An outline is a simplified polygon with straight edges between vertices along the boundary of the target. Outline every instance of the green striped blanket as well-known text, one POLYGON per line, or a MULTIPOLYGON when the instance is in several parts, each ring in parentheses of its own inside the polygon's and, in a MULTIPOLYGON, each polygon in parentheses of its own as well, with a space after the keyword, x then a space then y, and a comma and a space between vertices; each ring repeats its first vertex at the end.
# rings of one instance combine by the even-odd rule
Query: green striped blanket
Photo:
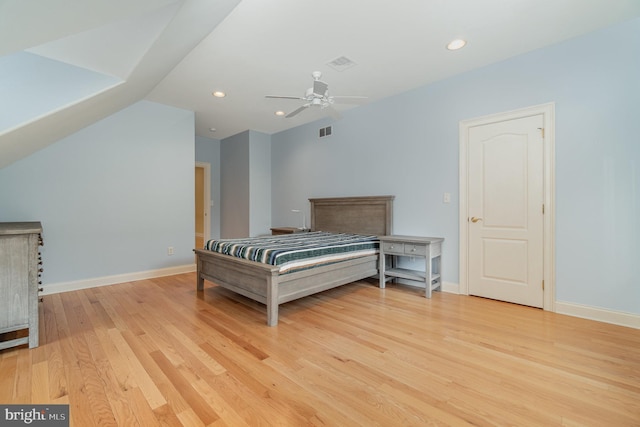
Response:
POLYGON ((285 235, 235 239, 209 240, 205 245, 205 249, 240 258, 281 267, 279 272, 287 272, 321 264, 325 264, 356 257, 374 254, 378 253, 379 243, 377 236, 340 233, 316 232, 307 232, 285 235))

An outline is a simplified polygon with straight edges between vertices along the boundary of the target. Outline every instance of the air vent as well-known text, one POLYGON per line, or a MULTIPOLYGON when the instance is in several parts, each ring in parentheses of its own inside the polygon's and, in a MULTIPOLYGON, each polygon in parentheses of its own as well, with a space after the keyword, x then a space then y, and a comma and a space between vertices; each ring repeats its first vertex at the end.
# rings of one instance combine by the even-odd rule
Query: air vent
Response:
POLYGON ((328 63, 326 64, 335 70, 338 71, 343 71, 353 66, 358 65, 357 64, 348 58, 344 56, 342 56, 335 59, 328 63))
POLYGON ((326 137, 331 136, 332 132, 332 126, 327 126, 329 127, 321 128, 319 131, 319 137, 322 138, 326 137))

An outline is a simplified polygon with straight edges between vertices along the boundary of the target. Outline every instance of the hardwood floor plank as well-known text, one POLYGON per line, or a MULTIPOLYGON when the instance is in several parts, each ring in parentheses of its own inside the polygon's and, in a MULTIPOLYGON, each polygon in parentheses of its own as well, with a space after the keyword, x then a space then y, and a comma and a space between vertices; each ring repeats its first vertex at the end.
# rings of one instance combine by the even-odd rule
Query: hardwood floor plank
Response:
POLYGON ((198 392, 211 408, 219 415, 220 419, 215 421, 213 425, 221 425, 226 424, 232 426, 248 426, 239 414, 233 408, 226 404, 225 399, 213 389, 212 385, 218 381, 218 377, 208 380, 199 376, 198 373, 183 366, 179 368, 180 372, 189 382, 196 392, 198 392))
MULTIPOLYGON (((149 354, 163 372, 189 404, 189 408, 196 414, 205 425, 207 425, 219 419, 219 416, 212 409, 191 386, 189 382, 185 379, 166 356, 162 351, 155 351, 149 354)), ((183 414, 185 411, 181 411, 183 414)))
MULTIPOLYGON (((110 341, 104 340, 106 331, 101 326, 97 329, 95 329, 90 333, 85 334, 85 338, 87 342, 94 362, 95 372, 103 386, 105 396, 117 425, 139 425, 135 416, 131 411, 125 394, 125 390, 116 376, 116 372, 109 358, 112 353, 105 352, 102 344, 106 343, 108 349, 111 345, 110 341)), ((115 357, 116 364, 120 361, 120 357, 115 357)))
POLYGON ((156 414, 149 405, 148 401, 142 391, 137 386, 124 391, 125 395, 130 407, 131 411, 135 416, 140 426, 148 427, 161 426, 160 420, 156 416, 156 414))
POLYGON ((33 363, 31 356, 31 352, 26 352, 18 351, 17 353, 15 380, 12 389, 12 399, 9 401, 14 401, 17 403, 29 403, 31 398, 32 377, 33 373, 32 369, 33 363))
MULTIPOLYGON (((239 347, 231 347, 216 349, 207 343, 201 347, 226 368, 227 374, 221 377, 232 381, 225 383, 224 387, 231 385, 236 397, 250 403, 251 407, 244 407, 244 413, 251 413, 248 409, 258 409, 262 412, 269 414, 289 413, 289 421, 295 421, 300 425, 304 425, 309 417, 313 416, 316 411, 305 402, 301 402, 297 399, 293 399, 289 402, 283 399, 278 399, 279 395, 278 389, 280 381, 285 379, 280 375, 271 371, 271 375, 265 374, 266 366, 256 366, 246 362, 250 360, 255 360, 250 353, 239 352, 239 347)), ((255 421, 251 419, 246 420, 251 425, 255 421)), ((218 393, 223 394, 222 389, 218 393)))
MULTIPOLYGON (((65 300, 61 294, 49 295, 44 304, 51 302, 53 306, 53 311, 57 328, 58 343, 60 348, 62 358, 64 362, 64 379, 70 411, 71 424, 79 426, 84 425, 92 426, 97 425, 91 413, 91 405, 87 396, 84 392, 84 381, 80 371, 72 336, 65 310, 65 300)), ((41 343, 40 345, 48 345, 49 340, 47 337, 44 341, 48 344, 41 343)))
POLYGON ((50 402, 49 389, 49 370, 47 361, 37 363, 33 363, 31 367, 32 372, 31 381, 31 394, 30 401, 37 402, 48 403, 50 402))
POLYGON ((154 413, 157 420, 161 426, 173 427, 184 426, 180 420, 168 403, 153 410, 154 413))
POLYGON ((138 349, 137 345, 129 346, 137 341, 132 338, 129 330, 121 331, 112 328, 108 333, 111 340, 127 362, 129 372, 133 375, 136 383, 144 395, 150 407, 154 410, 159 407, 165 405, 167 402, 157 385, 160 381, 150 376, 154 374, 153 369, 156 366, 152 364, 147 353, 138 349))
POLYGON ((0 358, 0 402, 10 402, 14 401, 14 385, 19 371, 17 369, 17 352, 14 348, 13 352, 5 350, 3 357, 0 358))
POLYGON ((51 304, 43 305, 43 315, 44 326, 40 329, 46 331, 45 334, 47 340, 45 348, 46 350, 46 359, 48 363, 48 370, 49 398, 54 401, 62 397, 67 395, 67 386, 66 377, 64 371, 65 367, 57 329, 55 315, 51 304))
POLYGON ((0 403, 68 403, 73 426, 133 425, 148 426, 349 426, 353 425, 416 426, 514 425, 539 426, 640 426, 640 331, 486 299, 435 292, 430 300, 418 289, 390 283, 383 291, 365 280, 282 305, 278 327, 265 326, 265 306, 207 283, 204 292, 195 291, 195 273, 184 274, 46 296, 41 306, 40 348, 30 350, 24 346, 0 351, 0 403))

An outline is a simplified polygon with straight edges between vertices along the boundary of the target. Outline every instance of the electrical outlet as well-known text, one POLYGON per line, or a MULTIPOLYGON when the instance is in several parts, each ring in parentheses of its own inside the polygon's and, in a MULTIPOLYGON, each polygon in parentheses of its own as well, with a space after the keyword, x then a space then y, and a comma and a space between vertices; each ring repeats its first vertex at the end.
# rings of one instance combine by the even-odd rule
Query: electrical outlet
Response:
POLYGON ((451 194, 445 192, 443 196, 443 203, 450 203, 451 199, 451 194))
POLYGON ((169 246, 167 250, 167 253, 170 257, 170 255, 174 255, 174 248, 171 246, 169 246))

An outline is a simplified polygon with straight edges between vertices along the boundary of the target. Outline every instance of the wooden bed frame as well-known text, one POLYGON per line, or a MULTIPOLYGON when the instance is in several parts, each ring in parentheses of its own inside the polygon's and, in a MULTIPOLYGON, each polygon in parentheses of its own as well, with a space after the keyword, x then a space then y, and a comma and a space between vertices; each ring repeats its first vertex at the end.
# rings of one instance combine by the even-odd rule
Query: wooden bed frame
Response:
MULTIPOLYGON (((276 266, 241 259, 201 249, 196 249, 197 267, 197 291, 204 291, 204 280, 210 281, 218 285, 266 305, 267 309, 267 325, 272 326, 278 325, 278 305, 378 274, 378 254, 340 262, 307 270, 280 275, 276 266)), ((392 212, 394 196, 367 196, 363 197, 321 198, 309 199, 311 206, 311 230, 362 234, 387 235, 392 234, 392 212)))

